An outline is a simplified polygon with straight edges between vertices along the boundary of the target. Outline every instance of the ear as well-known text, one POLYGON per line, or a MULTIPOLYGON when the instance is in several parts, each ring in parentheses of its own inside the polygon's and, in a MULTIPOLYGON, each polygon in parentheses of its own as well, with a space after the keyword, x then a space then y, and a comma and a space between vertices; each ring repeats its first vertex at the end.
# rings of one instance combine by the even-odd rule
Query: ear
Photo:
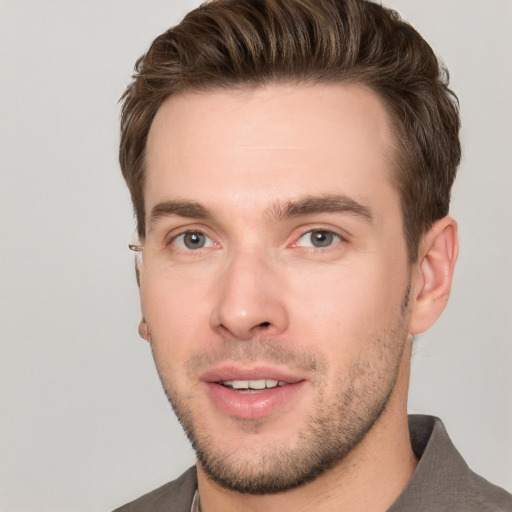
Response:
POLYGON ((138 328, 138 332, 140 337, 146 341, 150 343, 151 341, 151 334, 148 327, 144 317, 143 317, 140 322, 138 328))
POLYGON ((447 303, 451 287, 454 269, 458 254, 458 240, 457 223, 452 217, 447 216, 435 223, 432 227, 423 237, 420 243, 418 260, 413 267, 413 275, 410 326, 410 334, 414 335, 425 331, 431 327, 442 313, 447 303))

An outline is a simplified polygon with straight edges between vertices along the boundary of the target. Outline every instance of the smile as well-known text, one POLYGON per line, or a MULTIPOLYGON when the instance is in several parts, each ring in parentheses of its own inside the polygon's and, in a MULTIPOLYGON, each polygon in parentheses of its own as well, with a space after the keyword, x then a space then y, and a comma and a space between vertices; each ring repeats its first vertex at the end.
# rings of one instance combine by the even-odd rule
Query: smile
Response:
POLYGON ((271 389, 287 385, 287 383, 283 381, 279 381, 272 379, 258 379, 254 380, 231 380, 221 381, 219 384, 228 388, 242 392, 260 392, 266 389, 271 389))
POLYGON ((283 380, 269 379, 226 380, 222 379, 217 381, 204 383, 206 394, 209 398, 209 402, 217 412, 224 416, 245 420, 261 419, 282 414, 291 408, 295 408, 303 396, 307 385, 306 381, 302 380, 295 382, 287 382, 283 380))

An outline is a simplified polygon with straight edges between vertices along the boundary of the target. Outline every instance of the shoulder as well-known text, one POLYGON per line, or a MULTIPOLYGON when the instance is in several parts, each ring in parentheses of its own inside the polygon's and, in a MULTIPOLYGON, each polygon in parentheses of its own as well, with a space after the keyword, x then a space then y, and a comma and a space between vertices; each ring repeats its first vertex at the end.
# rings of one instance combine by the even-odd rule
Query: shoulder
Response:
POLYGON ((415 415, 409 417, 409 425, 413 449, 419 461, 416 470, 404 491, 388 512, 399 512, 411 510, 426 512, 512 512, 512 495, 476 474, 470 469, 451 441, 441 420, 433 417, 415 415))
POLYGON ((467 498, 472 504, 475 511, 504 512, 512 512, 512 495, 503 489, 492 484, 483 478, 472 472, 469 473, 466 488, 469 496, 467 498))
POLYGON ((113 512, 189 512, 197 485, 197 475, 195 467, 192 467, 183 474, 177 479, 162 486, 119 508, 113 512))

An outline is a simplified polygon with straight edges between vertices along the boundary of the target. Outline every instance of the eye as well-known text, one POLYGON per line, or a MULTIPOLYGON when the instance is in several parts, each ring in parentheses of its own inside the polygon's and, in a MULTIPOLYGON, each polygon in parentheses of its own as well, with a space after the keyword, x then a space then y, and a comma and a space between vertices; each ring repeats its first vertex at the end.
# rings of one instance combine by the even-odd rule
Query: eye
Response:
POLYGON ((178 248, 184 250, 196 250, 215 246, 213 240, 204 233, 199 231, 187 231, 177 236, 172 240, 172 244, 178 248))
POLYGON ((295 244, 297 246, 306 247, 323 248, 328 247, 332 245, 341 241, 342 239, 340 236, 333 232, 328 230, 312 230, 303 234, 295 244))

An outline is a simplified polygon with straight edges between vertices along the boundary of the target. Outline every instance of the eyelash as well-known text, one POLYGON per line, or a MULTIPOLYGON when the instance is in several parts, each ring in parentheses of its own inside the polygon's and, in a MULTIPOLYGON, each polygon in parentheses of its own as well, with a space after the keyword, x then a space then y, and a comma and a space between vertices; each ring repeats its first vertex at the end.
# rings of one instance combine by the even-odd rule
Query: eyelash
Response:
POLYGON ((220 245, 213 241, 211 237, 207 235, 204 231, 198 230, 187 230, 171 238, 171 239, 168 245, 176 245, 177 241, 181 238, 183 239, 182 242, 183 247, 178 247, 179 250, 187 252, 196 252, 202 249, 208 249, 220 245), (185 246, 185 237, 189 236, 191 237, 195 236, 199 237, 204 236, 210 242, 206 247, 203 246, 195 249, 185 246))
MULTIPOLYGON (((323 252, 340 243, 348 241, 345 237, 333 230, 319 227, 315 227, 301 233, 292 243, 286 246, 293 248, 302 248, 309 251, 318 252, 323 252), (328 244, 324 246, 306 245, 299 245, 300 241, 305 237, 313 235, 315 233, 326 235, 331 238, 328 244)), ((188 253, 200 253, 204 250, 219 248, 221 245, 214 241, 212 237, 208 235, 205 231, 198 229, 189 229, 174 236, 165 244, 169 247, 174 246, 175 250, 188 253), (194 235, 199 237, 204 236, 206 239, 205 243, 208 245, 195 248, 187 247, 185 240, 186 236, 194 237, 194 235)), ((194 241, 193 237, 190 241, 194 241)))
POLYGON ((292 245, 292 247, 302 247, 310 249, 308 250, 320 251, 324 251, 341 242, 346 241, 344 237, 332 230, 328 229, 319 228, 315 228, 307 231, 302 234, 292 245), (316 233, 319 235, 327 235, 328 241, 328 245, 322 246, 316 246, 311 243, 311 245, 301 246, 298 245, 301 240, 309 235, 311 240, 314 233, 316 233))

